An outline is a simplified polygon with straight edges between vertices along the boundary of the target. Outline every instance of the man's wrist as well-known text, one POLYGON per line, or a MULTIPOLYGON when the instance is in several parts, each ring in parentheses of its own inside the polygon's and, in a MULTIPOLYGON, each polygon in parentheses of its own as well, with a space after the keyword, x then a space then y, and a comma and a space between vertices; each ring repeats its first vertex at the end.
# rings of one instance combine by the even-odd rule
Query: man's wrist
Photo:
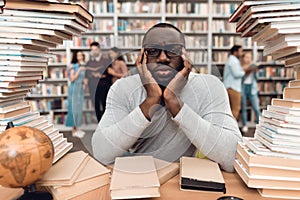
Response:
POLYGON ((181 109, 183 105, 183 102, 177 97, 172 95, 164 99, 166 107, 170 112, 171 113, 173 117, 175 117, 181 109))

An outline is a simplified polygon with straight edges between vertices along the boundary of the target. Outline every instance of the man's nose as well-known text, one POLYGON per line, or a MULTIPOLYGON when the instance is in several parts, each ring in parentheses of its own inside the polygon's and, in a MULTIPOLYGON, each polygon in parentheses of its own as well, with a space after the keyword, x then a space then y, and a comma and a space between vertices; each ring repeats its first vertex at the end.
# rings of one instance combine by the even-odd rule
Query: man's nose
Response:
POLYGON ((169 62, 170 60, 167 56, 165 52, 166 51, 162 49, 162 50, 159 55, 157 59, 157 62, 169 62))

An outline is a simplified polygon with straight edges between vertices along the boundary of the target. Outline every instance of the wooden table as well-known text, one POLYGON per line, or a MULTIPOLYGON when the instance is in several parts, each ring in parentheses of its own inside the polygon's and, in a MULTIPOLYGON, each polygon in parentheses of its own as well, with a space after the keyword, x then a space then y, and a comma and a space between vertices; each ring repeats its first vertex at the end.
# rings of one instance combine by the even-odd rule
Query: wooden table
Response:
MULTIPOLYGON (((224 179, 225 179, 227 192, 226 194, 213 192, 183 191, 179 190, 179 177, 178 175, 174 177, 160 187, 161 198, 153 198, 153 200, 215 200, 221 196, 230 195, 242 198, 245 200, 284 200, 282 199, 264 198, 260 195, 256 189, 251 189, 246 186, 237 173, 230 173, 222 172, 224 179)), ((82 196, 82 198, 74 199, 72 200, 110 200, 109 184, 106 186, 98 189, 94 194, 94 196, 89 195, 87 196, 82 196)))
MULTIPOLYGON (((174 177, 160 187, 161 197, 152 200, 215 200, 221 196, 230 195, 242 198, 245 200, 266 200, 272 198, 264 198, 260 196, 256 189, 251 189, 246 186, 237 173, 230 173, 222 172, 224 179, 225 179, 227 192, 226 194, 212 192, 184 191, 179 190, 179 177, 178 175, 174 177)), ((71 200, 110 200, 109 184, 108 185, 82 195, 71 200)), ((284 200, 282 199, 274 199, 277 200, 284 200)), ((0 196, 1 198, 1 193, 0 196)))

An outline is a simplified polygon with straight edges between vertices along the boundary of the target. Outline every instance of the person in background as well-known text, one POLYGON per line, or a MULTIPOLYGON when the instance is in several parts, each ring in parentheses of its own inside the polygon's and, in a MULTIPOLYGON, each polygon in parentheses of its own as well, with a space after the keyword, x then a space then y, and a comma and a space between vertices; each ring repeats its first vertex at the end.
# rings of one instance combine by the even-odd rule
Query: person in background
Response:
POLYGON ((242 67, 246 74, 243 78, 242 87, 242 123, 243 127, 242 128, 242 132, 244 133, 248 132, 248 128, 246 124, 247 122, 247 100, 250 100, 251 104, 252 109, 253 108, 255 115, 255 121, 257 125, 259 121, 259 117, 261 114, 259 104, 258 91, 256 78, 256 73, 257 67, 252 61, 252 54, 251 52, 247 52, 242 55, 241 59, 241 63, 242 67))
POLYGON ((81 138, 84 137, 85 133, 77 128, 82 124, 82 112, 85 90, 84 86, 85 68, 85 57, 83 52, 82 51, 78 51, 73 53, 72 61, 71 62, 71 66, 69 66, 68 73, 69 80, 68 97, 68 112, 66 122, 66 124, 64 124, 68 127, 72 127, 72 136, 81 138))
POLYGON ((223 78, 223 82, 228 93, 230 104, 231 109, 232 113, 236 120, 238 120, 239 115, 241 106, 241 92, 242 78, 245 74, 245 72, 242 67, 239 59, 242 56, 243 52, 242 46, 238 45, 234 45, 231 49, 230 53, 231 53, 226 64, 225 65, 223 78))
POLYGON ((123 77, 127 76, 128 71, 127 66, 124 59, 119 50, 117 47, 114 47, 109 50, 109 54, 111 61, 111 68, 108 68, 108 72, 111 76, 112 74, 112 84, 117 80, 123 77))
POLYGON ((107 56, 107 55, 101 53, 101 51, 100 46, 98 42, 94 42, 90 44, 90 58, 88 62, 86 63, 86 67, 85 84, 88 85, 89 92, 92 103, 96 112, 97 119, 98 117, 97 110, 102 106, 99 104, 103 103, 99 100, 101 99, 98 95, 101 95, 101 91, 98 91, 97 95, 96 94, 97 85, 100 83, 101 84, 103 84, 103 80, 104 80, 108 79, 109 84, 111 84, 109 79, 111 78, 112 77, 108 77, 107 68, 109 64, 109 60, 107 56), (101 83, 100 82, 102 79, 101 83))

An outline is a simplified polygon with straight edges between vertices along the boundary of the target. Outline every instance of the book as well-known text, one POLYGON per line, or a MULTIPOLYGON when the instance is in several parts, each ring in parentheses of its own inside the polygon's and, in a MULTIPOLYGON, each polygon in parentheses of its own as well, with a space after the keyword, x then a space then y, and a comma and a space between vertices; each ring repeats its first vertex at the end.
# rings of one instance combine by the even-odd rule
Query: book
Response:
POLYGON ((29 105, 30 104, 26 101, 22 101, 20 102, 16 102, 13 104, 12 104, 5 106, 0 106, 0 113, 7 112, 18 109, 19 108, 25 107, 29 105))
POLYGON ((260 155, 254 152, 250 149, 248 145, 241 142, 239 142, 237 148, 237 152, 241 155, 248 166, 265 166, 283 169, 289 169, 296 170, 300 169, 300 157, 297 159, 288 158, 284 157, 269 155, 260 155))
POLYGON ((262 197, 271 198, 276 198, 293 199, 300 199, 300 190, 289 190, 269 189, 263 188, 261 189, 257 189, 260 194, 262 197))
POLYGON ((88 22, 80 17, 74 13, 67 13, 59 12, 59 13, 48 11, 47 12, 43 11, 36 11, 38 10, 33 11, 19 10, 14 10, 6 9, 2 16, 16 16, 23 17, 38 18, 47 20, 54 19, 66 19, 70 20, 75 21, 85 26, 87 26, 88 22))
POLYGON ((177 163, 172 163, 162 160, 154 158, 154 161, 157 172, 158 177, 160 185, 164 184, 166 182, 170 179, 177 175, 179 172, 179 164, 177 163))
POLYGON ((269 156, 285 158, 289 158, 298 160, 300 159, 300 155, 296 154, 289 154, 285 153, 277 152, 272 151, 255 138, 251 138, 245 137, 243 139, 244 142, 250 150, 254 152, 255 154, 263 156, 269 156))
POLYGON ((61 159, 65 154, 73 148, 73 143, 69 142, 65 142, 67 143, 63 143, 62 145, 56 147, 55 149, 55 153, 53 161, 53 163, 55 163, 61 159))
POLYGON ((279 144, 273 144, 271 139, 269 139, 266 137, 260 136, 262 135, 255 134, 255 138, 271 150, 277 152, 283 153, 292 154, 300 155, 300 147, 292 144, 290 145, 291 144, 282 145, 284 144, 277 145, 279 144))
POLYGON ((235 160, 234 163, 234 167, 236 171, 248 187, 253 188, 260 188, 277 189, 298 190, 300 189, 299 182, 299 178, 283 177, 285 178, 279 177, 268 176, 256 175, 250 175, 246 170, 242 164, 237 160, 235 160))
MULTIPOLYGON (((6 70, 4 71, 0 70, 1 77, 2 76, 13 76, 20 77, 24 76, 22 77, 31 76, 41 76, 43 75, 42 71, 20 71, 22 72, 18 71, 10 71, 6 70)), ((26 87, 25 85, 21 86, 25 88, 26 87)))
POLYGON ((73 13, 77 14, 88 22, 92 22, 93 20, 93 16, 83 7, 80 4, 62 3, 47 2, 35 1, 14 0, 12 1, 6 2, 5 9, 35 10, 40 11, 49 11, 58 12, 69 13, 73 13))
POLYGON ((0 39, 0 43, 8 45, 13 44, 35 45, 37 46, 49 48, 53 47, 52 48, 56 47, 56 45, 52 43, 47 42, 40 40, 21 38, 13 38, 13 36, 10 37, 12 38, 8 38, 2 37, 0 39))
POLYGON ((0 186, 0 189, 1 199, 6 200, 11 200, 19 198, 24 192, 25 191, 21 188, 8 188, 0 186))
POLYGON ((276 118, 274 119, 285 121, 289 123, 297 123, 295 124, 299 123, 300 117, 300 116, 294 116, 282 113, 280 113, 272 111, 267 110, 263 110, 262 115, 269 118, 276 118))
MULTIPOLYGON (((0 29, 4 32, 22 33, 31 33, 33 30, 36 34, 40 34, 52 36, 56 36, 62 39, 68 40, 72 40, 73 36, 64 32, 57 30, 44 29, 34 28, 20 27, 6 26, 2 26, 0 23, 0 29)), ((26 47, 29 49, 33 49, 40 50, 33 46, 31 47, 26 47)), ((10 46, 7 48, 11 48, 10 46)))
POLYGON ((15 49, 9 49, 1 48, 0 46, 0 54, 3 55, 20 55, 31 56, 38 57, 47 58, 51 57, 51 54, 43 52, 44 51, 39 51, 27 49, 19 49, 21 50, 15 49))
POLYGON ((112 200, 113 199, 143 198, 158 197, 160 196, 159 187, 160 186, 154 162, 153 157, 149 156, 136 156, 132 157, 118 157, 116 158, 110 186, 112 200))
POLYGON ((22 114, 26 113, 30 111, 30 106, 28 105, 24 105, 26 106, 23 106, 12 109, 5 111, 0 112, 0 119, 8 118, 16 116, 22 114))
MULTIPOLYGON (((228 22, 237 22, 241 17, 244 13, 246 11, 250 8, 249 7, 256 5, 277 4, 275 3, 285 3, 281 0, 264 0, 260 1, 254 0, 246 0, 245 2, 244 0, 232 14, 229 18, 228 22)), ((292 1, 284 1, 288 3, 290 2, 294 2, 292 1)))
POLYGON ((191 157, 182 157, 180 160, 180 190, 191 190, 195 191, 200 190, 208 191, 221 192, 226 193, 225 182, 222 175, 221 171, 217 163, 207 159, 202 159, 191 157))
POLYGON ((261 116, 259 120, 262 123, 264 123, 276 126, 276 127, 287 128, 296 129, 300 129, 300 124, 294 124, 288 123, 284 121, 275 119, 273 118, 269 118, 262 116, 261 116))
POLYGON ((271 104, 275 106, 279 106, 293 108, 300 108, 300 100, 284 99, 273 98, 271 104))
POLYGON ((300 80, 291 80, 293 81, 289 81, 289 87, 300 87, 300 80))
POLYGON ((239 152, 236 153, 236 158, 242 165, 249 174, 249 175, 253 175, 256 176, 256 175, 260 176, 260 175, 264 176, 268 176, 272 177, 272 176, 276 177, 295 178, 300 178, 300 168, 296 169, 291 169, 284 167, 276 167, 272 165, 259 165, 255 163, 247 163, 247 162, 239 152))
POLYGON ((288 47, 284 49, 283 48, 280 52, 276 52, 272 54, 272 58, 275 60, 282 59, 286 59, 292 56, 293 57, 299 54, 297 53, 300 53, 300 47, 295 47, 291 46, 293 47, 288 47))
POLYGON ((283 92, 283 99, 287 99, 300 100, 300 87, 286 87, 283 92))
POLYGON ((279 35, 276 39, 269 41, 268 40, 265 44, 264 53, 263 51, 264 55, 269 55, 273 53, 278 51, 287 47, 296 46, 299 44, 300 46, 300 42, 299 35, 295 34, 291 34, 293 35, 279 35))
POLYGON ((252 22, 245 30, 241 31, 242 38, 248 36, 249 37, 254 35, 262 29, 267 25, 270 23, 284 21, 289 21, 285 23, 289 23, 291 21, 299 21, 300 17, 300 16, 293 16, 289 17, 279 17, 281 18, 275 17, 267 18, 257 19, 252 22))
POLYGON ((296 66, 300 64, 300 60, 298 55, 292 57, 290 57, 285 60, 285 66, 287 67, 291 67, 296 66))
POLYGON ((238 22, 237 21, 236 28, 237 32, 240 32, 246 29, 255 19, 259 18, 259 19, 271 17, 297 16, 299 15, 299 11, 297 10, 299 6, 299 4, 295 3, 289 4, 291 3, 288 3, 284 5, 282 4, 275 4, 269 5, 271 4, 266 5, 252 6, 245 12, 238 22))
MULTIPOLYGON (((54 19, 52 18, 48 18, 32 17, 28 17, 24 18, 24 16, 17 16, 5 15, 1 15, 0 17, 0 21, 4 19, 5 20, 15 22, 21 22, 23 21, 35 23, 52 24, 54 19)), ((62 19, 59 18, 55 19, 55 24, 59 24, 66 25, 73 28, 79 30, 77 31, 86 32, 88 29, 88 24, 86 23, 81 24, 75 21, 67 19, 62 19)), ((57 36, 53 36, 51 37, 55 37, 57 36)))
POLYGON ((8 122, 12 121, 15 126, 20 126, 31 121, 36 118, 40 115, 39 112, 25 112, 27 113, 20 114, 13 117, 7 118, 0 120, 0 125, 2 126, 6 126, 8 122))
POLYGON ((72 185, 78 178, 83 169, 85 168, 87 163, 89 159, 88 154, 83 152, 84 151, 78 151, 76 152, 70 153, 64 156, 60 161, 53 165, 50 169, 37 183, 38 185, 43 186, 51 186, 60 185, 58 186, 72 185))
MULTIPOLYGON (((20 33, 14 32, 14 33, 13 37, 10 32, 2 32, 1 35, 2 38, 17 38, 21 39, 24 38, 28 38, 36 40, 43 42, 45 42, 50 43, 49 46, 50 47, 57 47, 52 45, 53 44, 63 44, 63 39, 60 38, 56 36, 51 36, 42 34, 30 33, 20 33), (50 45, 51 43, 51 46, 50 45)), ((2 23, 1 16, 0 14, 0 23, 2 23)), ((9 21, 8 19, 9 22, 14 23, 14 21, 9 21)))
POLYGON ((89 159, 86 165, 73 185, 69 186, 46 186, 48 191, 50 191, 56 200, 60 200, 71 199, 78 196, 106 185, 109 184, 110 180, 110 170, 105 167, 97 161, 91 157, 89 155, 89 159))
MULTIPOLYGON (((300 108, 288 108, 279 106, 269 105, 267 106, 267 110, 278 112, 282 113, 287 114, 298 116, 300 116, 300 108)), ((299 88, 300 90, 300 87, 299 88)))
POLYGON ((37 81, 42 79, 42 76, 4 76, 0 75, 0 82, 3 81, 19 82, 22 81, 37 81))
POLYGON ((46 68, 47 66, 47 62, 34 62, 22 61, 18 61, 8 60, 10 61, 3 60, 5 61, 1 61, 0 65, 2 70, 9 70, 11 66, 12 68, 17 67, 21 67, 19 68, 25 67, 23 68, 28 67, 38 69, 39 69, 40 72, 43 68, 46 68), (3 69, 6 67, 8 67, 7 69, 3 69), (41 67, 42 69, 40 69, 41 67))

